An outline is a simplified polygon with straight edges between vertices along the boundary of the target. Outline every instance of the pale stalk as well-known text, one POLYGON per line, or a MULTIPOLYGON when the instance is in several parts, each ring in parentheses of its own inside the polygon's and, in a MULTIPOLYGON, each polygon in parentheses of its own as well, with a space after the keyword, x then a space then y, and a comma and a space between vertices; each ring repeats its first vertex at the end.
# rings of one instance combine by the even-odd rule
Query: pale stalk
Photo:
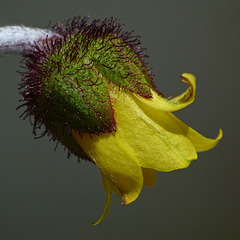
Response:
POLYGON ((19 54, 19 53, 25 55, 29 53, 32 49, 31 44, 34 44, 34 42, 38 42, 47 38, 51 38, 55 36, 59 36, 57 34, 47 29, 34 28, 22 26, 3 26, 5 27, 0 27, 0 56, 6 54, 12 53, 19 54))

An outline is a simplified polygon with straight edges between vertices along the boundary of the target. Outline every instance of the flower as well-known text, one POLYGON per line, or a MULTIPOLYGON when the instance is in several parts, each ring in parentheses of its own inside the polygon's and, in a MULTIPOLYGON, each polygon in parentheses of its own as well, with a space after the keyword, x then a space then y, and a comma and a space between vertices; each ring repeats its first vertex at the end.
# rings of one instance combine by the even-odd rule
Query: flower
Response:
POLYGON ((72 153, 80 158, 91 161, 99 168, 107 196, 105 209, 97 224, 107 215, 110 206, 112 191, 121 197, 123 205, 131 203, 139 196, 143 185, 153 186, 156 180, 156 171, 170 171, 185 168, 197 157, 197 152, 203 151, 213 148, 222 137, 222 130, 215 140, 206 138, 195 131, 176 118, 171 112, 181 109, 194 101, 196 88, 195 77, 191 74, 184 73, 180 78, 189 85, 189 89, 179 96, 171 99, 164 98, 155 88, 152 79, 152 75, 143 59, 146 57, 139 46, 139 39, 124 31, 118 21, 111 19, 95 20, 88 26, 86 18, 74 18, 70 24, 58 24, 53 27, 54 37, 45 39, 32 45, 30 50, 24 61, 27 71, 23 75, 22 83, 20 84, 23 106, 27 108, 23 114, 24 118, 34 116, 33 131, 35 135, 45 125, 45 130, 40 136, 50 134, 52 139, 62 143, 72 153))
POLYGON ((197 152, 205 151, 214 147, 222 137, 222 130, 220 130, 216 139, 205 138, 194 130, 186 125, 173 115, 171 112, 181 109, 193 102, 195 95, 195 77, 191 74, 181 74, 182 80, 190 85, 189 89, 179 96, 169 100, 161 96, 152 89, 153 98, 149 99, 140 97, 136 94, 109 86, 110 95, 113 100, 113 106, 117 127, 116 131, 108 134, 90 136, 89 134, 83 134, 83 136, 73 132, 74 137, 86 154, 90 157, 100 170, 105 189, 107 196, 106 206, 102 217, 94 224, 98 224, 107 214, 111 201, 111 195, 113 191, 122 198, 123 205, 129 204, 137 198, 141 191, 143 185, 153 186, 157 178, 156 171, 162 171, 166 172, 174 170, 188 167, 191 162, 197 158, 197 152))

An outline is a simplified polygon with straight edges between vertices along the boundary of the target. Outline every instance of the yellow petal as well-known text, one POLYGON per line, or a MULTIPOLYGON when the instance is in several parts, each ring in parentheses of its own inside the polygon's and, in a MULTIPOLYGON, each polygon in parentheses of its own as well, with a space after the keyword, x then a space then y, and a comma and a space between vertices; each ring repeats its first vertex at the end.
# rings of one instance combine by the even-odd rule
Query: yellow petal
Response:
POLYGON ((156 170, 146 168, 142 168, 143 173, 143 177, 144 181, 143 184, 149 187, 153 187, 155 183, 157 178, 157 174, 156 170))
POLYGON ((97 224, 107 215, 111 200, 111 191, 113 191, 121 197, 124 205, 134 201, 138 196, 141 191, 143 184, 149 186, 153 186, 157 178, 156 170, 161 171, 170 171, 182 168, 188 167, 192 160, 197 159, 197 155, 196 151, 203 151, 214 147, 222 136, 222 131, 220 130, 219 135, 215 140, 206 138, 201 135, 183 123, 170 112, 184 107, 191 103, 194 99, 195 93, 195 77, 190 74, 183 74, 182 79, 189 83, 190 87, 185 93, 171 100, 167 100, 157 95, 157 93, 153 92, 153 99, 144 99, 128 91, 109 86, 109 92, 114 110, 114 114, 117 125, 116 131, 108 134, 96 135, 82 134, 81 136, 76 132, 72 132, 73 136, 84 151, 100 169, 107 196, 106 205, 103 214, 95 224, 97 224))
POLYGON ((185 124, 176 117, 174 116, 171 118, 180 126, 183 131, 184 135, 189 138, 189 139, 193 144, 197 152, 200 152, 209 150, 216 146, 219 141, 222 137, 223 136, 223 132, 222 129, 219 129, 219 131, 218 136, 214 139, 207 138, 200 134, 190 127, 185 124))
POLYGON ((194 146, 197 151, 197 152, 206 151, 211 149, 216 146, 219 141, 222 137, 223 136, 223 132, 222 129, 219 129, 219 131, 218 136, 214 139, 207 138, 197 132, 191 128, 189 127, 186 136, 190 139, 194 146))
POLYGON ((158 94, 158 93, 153 90, 152 91, 152 98, 148 99, 149 98, 143 98, 135 94, 135 97, 141 102, 147 106, 147 107, 163 111, 170 111, 168 112, 176 111, 185 107, 193 102, 195 98, 196 84, 196 79, 194 75, 187 73, 185 73, 181 75, 182 81, 188 83, 190 86, 185 92, 178 96, 169 100, 159 95, 158 94))
POLYGON ((135 200, 138 196, 141 191, 143 184, 143 178, 142 169, 134 154, 130 151, 128 145, 127 145, 119 139, 117 133, 114 132, 110 134, 95 135, 83 134, 82 138, 78 133, 73 132, 73 135, 84 151, 95 163, 98 167, 106 179, 111 183, 111 187, 113 191, 117 193, 122 199, 124 205, 129 203, 135 200))
POLYGON ((92 223, 92 225, 96 225, 100 223, 107 215, 111 204, 111 198, 112 194, 110 185, 108 181, 102 173, 101 174, 102 178, 106 194, 106 200, 105 207, 104 211, 102 215, 96 222, 92 223))
POLYGON ((147 106, 134 97, 133 94, 122 91, 117 91, 111 90, 111 98, 116 100, 113 101, 117 126, 116 136, 120 141, 125 143, 128 147, 129 151, 133 153, 137 158, 143 168, 151 168, 160 171, 171 171, 177 169, 188 167, 191 161, 197 158, 196 150, 190 140, 184 134, 180 126, 178 126, 172 118, 172 114, 154 109, 147 106), (144 112, 145 108, 149 110, 150 114, 144 112), (156 116, 159 121, 158 122, 154 121, 156 116), (141 107, 145 107, 142 110, 141 107))

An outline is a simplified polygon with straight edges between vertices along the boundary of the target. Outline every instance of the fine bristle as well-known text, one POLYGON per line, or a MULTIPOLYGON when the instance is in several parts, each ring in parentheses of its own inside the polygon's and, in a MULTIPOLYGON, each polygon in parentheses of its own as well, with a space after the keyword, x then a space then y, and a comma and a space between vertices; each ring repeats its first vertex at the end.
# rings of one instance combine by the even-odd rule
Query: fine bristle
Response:
POLYGON ((46 133, 52 135, 52 140, 59 141, 69 149, 69 151, 82 158, 89 159, 72 137, 71 131, 77 131, 80 135, 85 132, 91 134, 96 134, 109 133, 116 130, 116 125, 110 97, 107 92, 106 82, 102 78, 111 80, 112 84, 118 86, 126 91, 129 90, 138 94, 143 97, 148 98, 152 97, 149 89, 155 88, 152 79, 152 75, 148 68, 145 59, 148 56, 143 53, 143 49, 139 47, 140 43, 139 37, 132 35, 133 31, 129 32, 123 30, 122 24, 116 19, 111 18, 102 20, 97 19, 88 25, 88 17, 76 17, 63 23, 56 23, 52 28, 55 35, 51 38, 47 37, 41 41, 31 45, 32 51, 23 59, 24 67, 27 71, 21 74, 23 78, 22 83, 18 86, 21 91, 23 105, 18 108, 27 107, 21 117, 25 118, 33 116, 33 133, 42 138, 46 133), (85 119, 83 115, 79 114, 82 109, 81 105, 86 107, 90 110, 85 119), (44 126, 45 130, 39 135, 36 132, 44 126), (75 104, 81 95, 82 105, 75 104), (63 97, 67 98, 71 104, 63 102, 63 97), (63 96, 60 96, 56 91, 60 91, 63 96), (90 97, 89 90, 95 97, 90 97), (65 83, 66 87, 60 85, 65 83), (84 56, 88 56, 87 61, 84 56), (56 84, 58 90, 54 88, 56 84))

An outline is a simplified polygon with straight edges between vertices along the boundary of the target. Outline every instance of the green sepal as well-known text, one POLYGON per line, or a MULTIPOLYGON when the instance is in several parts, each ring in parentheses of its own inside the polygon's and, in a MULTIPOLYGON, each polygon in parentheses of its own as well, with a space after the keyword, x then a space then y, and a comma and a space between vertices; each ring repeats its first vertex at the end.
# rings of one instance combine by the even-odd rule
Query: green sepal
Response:
MULTIPOLYGON (((146 67, 135 51, 130 46, 125 43, 120 39, 110 39, 114 36, 110 36, 103 41, 98 39, 95 44, 94 42, 94 47, 90 53, 90 57, 94 62, 94 66, 110 81, 114 83, 119 86, 138 94, 143 97, 148 98, 152 97, 151 94, 151 88, 153 88, 151 77, 146 67), (96 50, 100 48, 102 50, 96 50)), ((91 45, 89 48, 92 49, 91 45)))
POLYGON ((77 145, 71 134, 75 130, 81 135, 81 133, 97 134, 109 133, 117 130, 112 103, 116 99, 110 99, 108 88, 110 82, 115 86, 135 93, 145 98, 152 98, 151 91, 154 87, 152 80, 152 76, 143 59, 147 56, 141 53, 142 49, 138 46, 140 43, 138 37, 131 36, 131 32, 124 32, 120 23, 115 19, 95 20, 90 24, 87 24, 87 18, 82 18, 78 17, 73 19, 71 23, 61 24, 57 24, 52 29, 57 35, 50 39, 47 37, 42 41, 34 43, 32 50, 25 59, 27 72, 23 73, 23 80, 20 86, 23 104, 20 106, 26 106, 27 108, 23 114, 24 118, 30 116, 34 117, 33 131, 35 134, 42 125, 46 126, 46 132, 52 134, 54 139, 58 140, 62 143, 72 152, 82 158, 87 157, 77 145))
MULTIPOLYGON (((86 64, 79 60, 76 65, 74 61, 71 66, 68 59, 53 59, 59 56, 51 55, 53 56, 49 56, 49 61, 43 65, 43 69, 48 69, 51 62, 51 68, 49 76, 42 79, 41 93, 38 98, 40 108, 38 111, 43 112, 44 122, 54 118, 58 121, 68 125, 71 128, 82 132, 86 132, 95 134, 111 132, 115 130, 115 125, 113 113, 109 97, 107 86, 101 76, 86 64), (46 105, 48 109, 44 109, 46 105), (60 66, 61 72, 59 69, 60 66)), ((40 115, 37 111, 35 114, 40 115)))

